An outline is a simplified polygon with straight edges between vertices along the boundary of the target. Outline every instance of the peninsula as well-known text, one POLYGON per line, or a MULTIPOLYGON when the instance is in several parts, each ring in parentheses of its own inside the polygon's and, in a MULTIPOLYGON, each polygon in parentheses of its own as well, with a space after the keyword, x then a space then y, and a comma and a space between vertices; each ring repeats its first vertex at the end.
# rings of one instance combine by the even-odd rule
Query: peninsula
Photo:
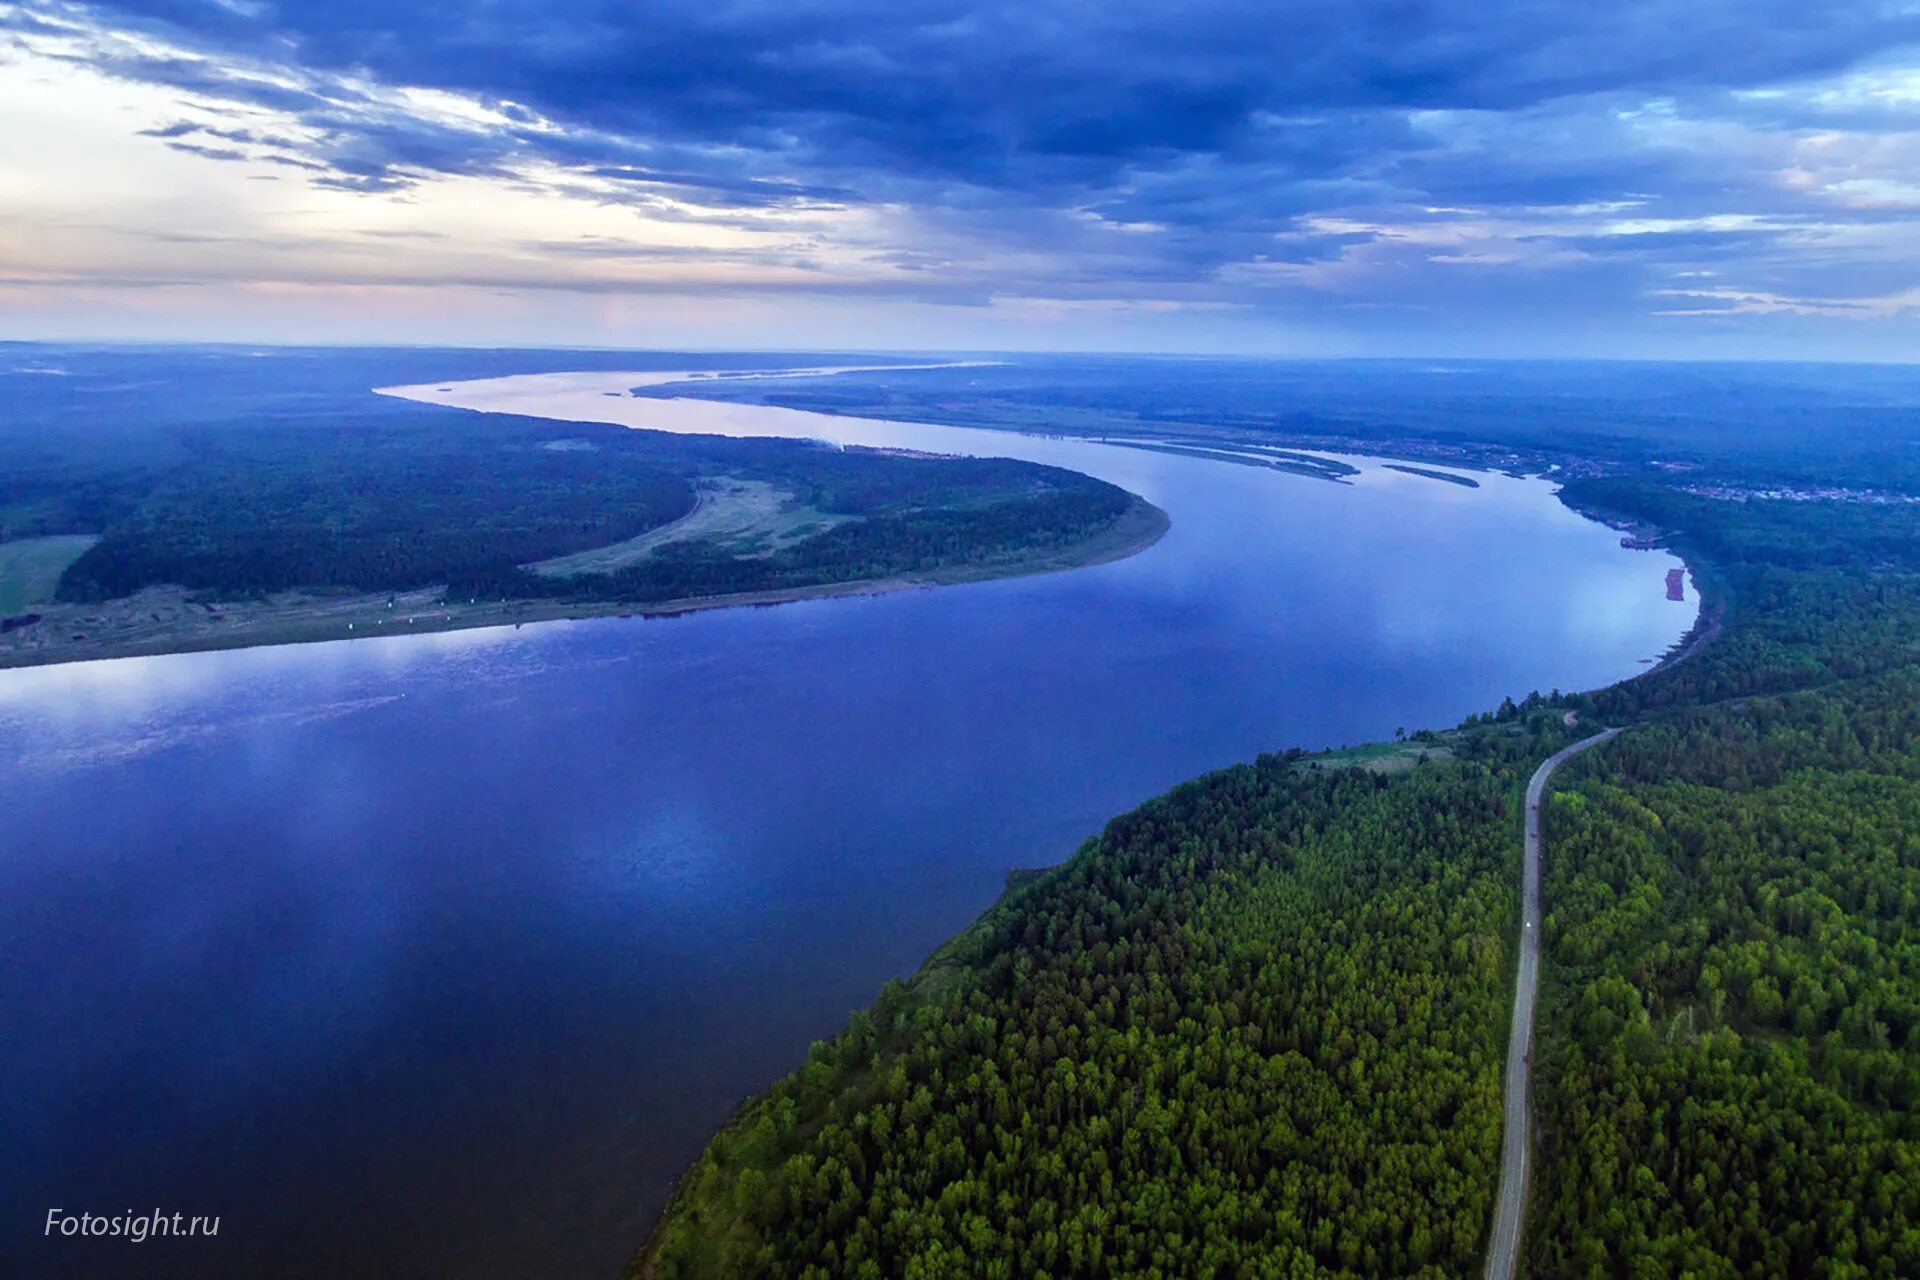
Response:
MULTIPOLYGON (((263 409, 240 426, 153 431, 131 458, 104 459, 55 431, 13 444, 10 481, 19 494, 0 525, 0 667, 171 652, 383 636, 618 614, 653 614, 940 585, 1067 569, 1128 556, 1154 543, 1168 528, 1164 513, 1135 494, 1078 472, 1021 461, 832 447, 797 439, 739 440, 407 405, 367 398, 348 409, 294 419, 263 409)), ((637 386, 664 375, 626 374, 637 386)))

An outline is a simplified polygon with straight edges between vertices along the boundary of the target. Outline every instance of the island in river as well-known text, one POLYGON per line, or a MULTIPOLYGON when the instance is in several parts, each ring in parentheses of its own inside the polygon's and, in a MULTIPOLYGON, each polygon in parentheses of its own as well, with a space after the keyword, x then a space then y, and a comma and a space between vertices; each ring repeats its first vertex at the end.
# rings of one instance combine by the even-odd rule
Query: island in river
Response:
MULTIPOLYGON (((365 399, 345 410, 297 415, 267 407, 239 423, 156 428, 133 452, 101 453, 82 434, 51 429, 9 439, 10 490, 0 523, 0 575, 12 624, 0 636, 0 666, 421 632, 628 613, 662 613, 978 580, 1071 568, 1123 557, 1154 543, 1168 527, 1164 513, 1121 487, 1066 469, 1007 459, 947 457, 779 440, 684 437, 596 422, 556 422, 501 413, 469 414, 365 399)), ((432 386, 392 388, 404 400, 430 398, 432 386)), ((627 373, 616 383, 691 375, 627 373)))

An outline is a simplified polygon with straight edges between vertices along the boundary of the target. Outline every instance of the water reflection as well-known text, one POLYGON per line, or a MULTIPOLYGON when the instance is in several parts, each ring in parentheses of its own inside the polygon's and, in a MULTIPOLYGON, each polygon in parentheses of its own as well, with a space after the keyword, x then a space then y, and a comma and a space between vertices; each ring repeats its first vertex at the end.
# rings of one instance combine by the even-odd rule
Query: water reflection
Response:
POLYGON ((1665 600, 1666 555, 1621 550, 1616 535, 1572 515, 1544 482, 1483 475, 1477 490, 1389 471, 1363 459, 1354 484, 1084 442, 816 418, 777 410, 609 397, 593 384, 567 390, 653 425, 787 434, 830 432, 858 442, 1003 453, 1087 469, 1146 495, 1173 515, 1172 532, 1140 557, 1061 575, 650 621, 613 619, 0 672, 0 766, 10 810, 0 880, 0 1016, 13 1050, 0 1059, 0 1203, 16 1223, 58 1204, 107 1211, 149 1203, 224 1214, 220 1251, 183 1253, 164 1243, 30 1257, 5 1273, 612 1275, 687 1160, 731 1107, 992 901, 1006 868, 1057 860, 1114 813, 1187 776, 1276 747, 1353 742, 1458 718, 1531 688, 1594 686, 1631 673, 1686 630, 1694 608, 1665 600))

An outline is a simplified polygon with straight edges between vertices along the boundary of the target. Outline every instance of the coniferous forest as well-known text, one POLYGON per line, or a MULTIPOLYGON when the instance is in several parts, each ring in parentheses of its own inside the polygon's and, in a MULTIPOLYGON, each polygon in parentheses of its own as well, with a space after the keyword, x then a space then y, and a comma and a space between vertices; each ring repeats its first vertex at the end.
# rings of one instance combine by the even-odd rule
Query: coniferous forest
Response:
POLYGON ((1698 501, 1673 510, 1727 581, 1728 635, 1668 678, 1611 692, 1617 713, 1670 707, 1578 763, 1551 812, 1544 937, 1549 966, 1537 1111, 1544 1121, 1546 1176, 1535 1186, 1533 1244, 1538 1274, 1584 1276, 1627 1274, 1896 1276, 1920 1273, 1920 952, 1920 550, 1908 505, 1749 503, 1723 514, 1698 501))
POLYGON ((443 587, 451 597, 640 603, 892 577, 1029 567, 1106 535, 1145 538, 1163 518, 1120 488, 1077 472, 1007 459, 940 457, 827 446, 791 439, 738 440, 411 406, 369 409, 362 396, 280 404, 247 383, 230 420, 200 403, 218 399, 219 384, 198 371, 178 392, 195 409, 175 421, 70 420, 50 407, 28 403, 0 436, 0 541, 77 533, 98 538, 59 578, 59 600, 94 603, 169 584, 218 600, 256 599, 287 591, 396 592, 443 587), (813 520, 780 546, 758 546, 710 536, 674 541, 616 568, 555 574, 532 571, 539 562, 624 543, 688 516, 703 490, 731 483, 761 486, 813 520))
POLYGON ((1510 1008, 1524 782, 1542 757, 1605 724, 1629 730, 1558 774, 1547 816, 1545 956, 1533 1104, 1539 1139, 1527 1224, 1532 1275, 1893 1276, 1920 1274, 1920 949, 1920 516, 1908 502, 1745 500, 1691 494, 1668 477, 1622 470, 1568 484, 1570 505, 1659 530, 1691 561, 1707 605, 1687 659, 1596 694, 1527 699, 1410 745, 1393 769, 1289 751, 1192 782, 1115 821, 1060 868, 1030 880, 741 1111, 690 1170, 635 1268, 653 1276, 1479 1275, 1499 1164, 1503 1052, 1510 1008))

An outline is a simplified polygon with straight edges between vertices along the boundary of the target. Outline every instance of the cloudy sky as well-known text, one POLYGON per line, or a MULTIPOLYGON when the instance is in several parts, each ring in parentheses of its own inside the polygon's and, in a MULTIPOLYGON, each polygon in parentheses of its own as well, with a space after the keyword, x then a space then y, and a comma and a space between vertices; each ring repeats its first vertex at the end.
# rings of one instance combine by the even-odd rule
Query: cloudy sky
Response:
POLYGON ((752 0, 144 0, 99 4, 0 0, 0 337, 171 337, 278 341, 1210 351, 1286 354, 1609 355, 1909 360, 1920 354, 1920 3, 1870 0, 1184 0, 752 0))

